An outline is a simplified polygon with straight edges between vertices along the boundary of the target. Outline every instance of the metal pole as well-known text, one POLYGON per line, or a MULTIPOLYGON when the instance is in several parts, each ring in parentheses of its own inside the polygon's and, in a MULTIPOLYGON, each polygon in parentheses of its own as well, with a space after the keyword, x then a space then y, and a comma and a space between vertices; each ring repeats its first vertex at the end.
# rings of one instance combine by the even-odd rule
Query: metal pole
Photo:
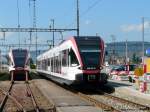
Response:
POLYGON ((142 59, 143 63, 142 61, 143 65, 144 67, 144 48, 145 50, 144 45, 144 17, 142 17, 142 59))
POLYGON ((62 32, 60 32, 61 36, 61 41, 63 41, 63 36, 62 32))
MULTIPOLYGON (((30 39, 29 49, 29 53, 31 53, 31 49, 32 39, 32 32, 30 32, 30 37, 29 41, 30 39)), ((30 68, 31 57, 29 60, 29 66, 30 68)))
POLYGON ((79 27, 80 22, 79 17, 80 16, 79 13, 79 0, 77 0, 77 36, 81 35, 80 34, 80 25, 79 27))
MULTIPOLYGON (((55 34, 54 36, 54 31, 53 32, 53 40, 52 38, 53 42, 53 48, 55 46, 55 42, 54 38, 55 34)), ((54 19, 51 19, 52 23, 53 30, 54 30, 54 23, 55 22, 54 19)))
POLYGON ((115 45, 115 39, 116 41, 115 35, 111 35, 112 40, 113 44, 113 53, 112 51, 113 55, 113 61, 112 59, 113 63, 114 65, 115 63, 116 58, 115 54, 116 56, 115 45))
POLYGON ((126 66, 128 63, 128 51, 127 40, 126 41, 126 66))
POLYGON ((36 28, 36 0, 33 0, 33 28, 36 28))
MULTIPOLYGON (((37 36, 37 31, 36 34, 36 58, 37 56, 37 41, 38 37, 37 36)), ((37 57, 36 59, 36 66, 37 64, 37 57)))

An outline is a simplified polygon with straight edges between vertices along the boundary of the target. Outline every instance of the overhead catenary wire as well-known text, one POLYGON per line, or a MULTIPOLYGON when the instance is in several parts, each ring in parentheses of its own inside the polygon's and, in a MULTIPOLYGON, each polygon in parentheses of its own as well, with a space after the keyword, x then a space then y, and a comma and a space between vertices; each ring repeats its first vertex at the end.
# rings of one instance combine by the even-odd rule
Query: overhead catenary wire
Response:
POLYGON ((81 12, 81 17, 85 16, 85 15, 97 5, 103 0, 96 0, 93 4, 88 7, 82 14, 81 12))
MULTIPOLYGON (((97 0, 91 4, 86 10, 81 13, 80 13, 79 17, 80 15, 80 18, 82 18, 90 11, 103 0, 97 0)), ((76 17, 75 21, 74 21, 67 26, 65 27, 67 28, 74 25, 76 23, 74 22, 78 20, 77 19, 76 17)))

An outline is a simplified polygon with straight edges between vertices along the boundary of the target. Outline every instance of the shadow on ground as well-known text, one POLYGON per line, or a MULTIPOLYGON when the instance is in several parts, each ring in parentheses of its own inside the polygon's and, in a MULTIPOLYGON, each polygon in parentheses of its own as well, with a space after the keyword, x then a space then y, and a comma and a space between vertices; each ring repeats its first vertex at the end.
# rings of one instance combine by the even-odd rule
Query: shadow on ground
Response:
POLYGON ((108 81, 107 85, 109 86, 116 87, 127 86, 125 87, 132 86, 132 82, 131 85, 129 82, 129 84, 122 82, 112 81, 108 81))

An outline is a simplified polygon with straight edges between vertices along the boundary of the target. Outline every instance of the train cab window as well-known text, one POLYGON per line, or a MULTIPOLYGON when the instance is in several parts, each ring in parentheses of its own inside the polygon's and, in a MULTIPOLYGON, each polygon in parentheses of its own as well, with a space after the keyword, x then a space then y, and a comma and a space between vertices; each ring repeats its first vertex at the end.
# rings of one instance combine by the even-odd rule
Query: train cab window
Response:
POLYGON ((87 41, 83 42, 85 41, 78 42, 78 45, 81 57, 83 61, 83 63, 86 67, 90 67, 88 66, 93 67, 98 67, 100 64, 100 58, 101 54, 100 56, 101 53, 99 41, 95 40, 97 41, 87 41))
POLYGON ((69 53, 71 66, 75 66, 79 65, 79 63, 75 54, 73 50, 71 49, 69 53))
POLYGON ((14 50, 12 51, 13 55, 14 62, 16 67, 24 67, 25 65, 26 57, 27 51, 25 50, 14 50), (20 62, 20 60, 21 60, 21 61, 20 62))

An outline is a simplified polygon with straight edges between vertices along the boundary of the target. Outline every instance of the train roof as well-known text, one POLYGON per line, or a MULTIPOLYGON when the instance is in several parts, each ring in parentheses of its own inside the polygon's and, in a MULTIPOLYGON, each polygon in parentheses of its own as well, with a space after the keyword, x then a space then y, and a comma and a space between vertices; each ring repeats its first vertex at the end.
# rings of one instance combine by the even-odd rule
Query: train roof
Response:
POLYGON ((74 35, 75 39, 80 40, 99 40, 100 38, 100 36, 75 36, 74 35))
POLYGON ((100 40, 102 38, 99 36, 73 36, 69 38, 60 42, 59 45, 60 45, 67 41, 68 40, 72 39, 70 38, 76 38, 74 39, 78 41, 87 40, 91 41, 96 40, 100 40))
POLYGON ((27 49, 23 49, 19 48, 20 49, 12 49, 10 50, 15 50, 18 51, 16 50, 21 51, 27 51, 27 49))
MULTIPOLYGON (((90 42, 94 41, 92 42, 96 41, 100 41, 101 39, 101 37, 99 36, 73 36, 67 39, 62 41, 59 45, 54 47, 54 48, 48 50, 38 56, 38 57, 36 58, 45 57, 47 53, 52 51, 55 50, 59 49, 59 46, 61 46, 72 39, 73 38, 76 40, 74 41, 82 42, 80 43, 87 41, 88 40, 90 42)), ((68 45, 67 43, 66 45, 68 45)))

